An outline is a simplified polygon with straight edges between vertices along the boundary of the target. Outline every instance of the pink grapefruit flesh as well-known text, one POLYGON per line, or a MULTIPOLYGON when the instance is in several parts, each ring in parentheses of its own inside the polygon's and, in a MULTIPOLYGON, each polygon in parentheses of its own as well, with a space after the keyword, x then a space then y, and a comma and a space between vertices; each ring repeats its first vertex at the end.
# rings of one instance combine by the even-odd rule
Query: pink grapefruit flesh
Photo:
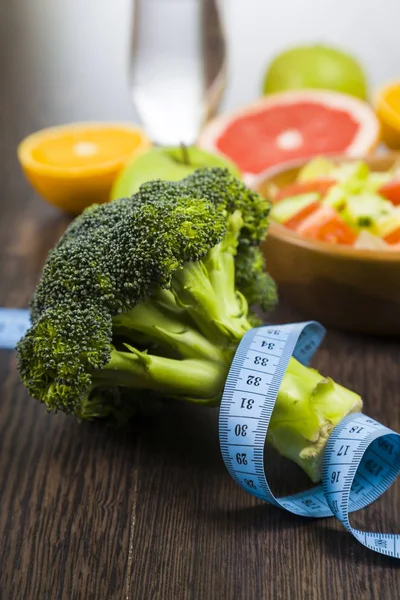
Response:
POLYGON ((376 144, 379 138, 379 123, 372 109, 364 102, 344 94, 333 92, 308 90, 282 93, 263 98, 231 115, 222 115, 207 125, 200 136, 199 143, 200 147, 226 156, 235 162, 248 181, 254 179, 267 169, 277 164, 318 155, 346 153, 350 156, 362 155, 369 152, 376 144))

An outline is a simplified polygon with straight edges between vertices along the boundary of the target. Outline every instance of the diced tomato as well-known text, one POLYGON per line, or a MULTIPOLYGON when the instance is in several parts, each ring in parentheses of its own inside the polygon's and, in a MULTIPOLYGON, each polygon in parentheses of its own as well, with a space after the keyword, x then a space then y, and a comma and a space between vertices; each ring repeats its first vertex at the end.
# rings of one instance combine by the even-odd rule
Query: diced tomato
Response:
POLYGON ((400 205, 400 179, 396 179, 396 180, 389 182, 385 184, 379 189, 379 193, 395 205, 400 205))
POLYGON ((321 207, 318 202, 312 202, 297 213, 285 222, 283 224, 288 228, 292 230, 296 230, 301 223, 308 217, 321 207))
POLYGON ((285 186, 278 191, 274 199, 274 203, 275 202, 285 199, 285 198, 302 194, 314 192, 320 193, 322 198, 327 192, 336 182, 335 180, 326 178, 316 179, 316 180, 300 182, 296 182, 285 186))
POLYGON ((312 239, 339 244, 353 245, 356 239, 356 234, 345 222, 333 208, 328 206, 321 206, 298 226, 296 230, 299 234, 312 239))
POLYGON ((387 235, 383 238, 388 244, 400 244, 400 227, 397 228, 389 234, 387 235))

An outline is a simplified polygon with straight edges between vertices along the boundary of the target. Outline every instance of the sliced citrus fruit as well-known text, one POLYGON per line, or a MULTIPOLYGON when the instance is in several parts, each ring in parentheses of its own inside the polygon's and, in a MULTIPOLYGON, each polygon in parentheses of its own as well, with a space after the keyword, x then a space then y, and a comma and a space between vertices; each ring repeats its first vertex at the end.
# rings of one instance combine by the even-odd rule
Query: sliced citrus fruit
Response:
POLYGON ((400 178, 398 178, 385 184, 379 188, 379 193, 387 199, 391 201, 395 206, 400 205, 400 178))
POLYGON ((312 202, 305 207, 285 222, 283 223, 287 229, 297 230, 299 226, 303 223, 304 220, 317 211, 320 207, 320 202, 312 202))
POLYGON ((398 228, 383 238, 388 244, 400 244, 400 227, 398 227, 398 228))
POLYGON ((207 150, 225 155, 236 163, 244 175, 245 181, 251 185, 255 183, 262 172, 274 165, 288 161, 320 155, 345 153, 349 156, 363 155, 369 152, 378 142, 380 130, 379 122, 372 108, 366 103, 349 95, 329 91, 303 90, 275 94, 262 98, 232 114, 222 115, 209 123, 203 130, 199 139, 199 146, 207 150))
POLYGON ((356 236, 352 229, 348 226, 335 210, 327 206, 322 206, 300 223, 296 230, 298 234, 302 235, 309 238, 328 242, 348 245, 352 245, 356 240, 356 236))
POLYGON ((376 109, 382 128, 382 138, 385 144, 391 149, 395 150, 400 149, 400 81, 386 86, 378 93, 376 105, 376 109))
POLYGON ((116 176, 125 164, 140 152, 150 147, 151 142, 139 127, 127 124, 101 123, 75 123, 45 129, 30 135, 19 144, 17 152, 20 163, 28 180, 37 192, 50 203, 71 214, 77 214, 90 204, 108 202, 111 187, 116 176))
POLYGON ((311 180, 300 182, 296 182, 287 185, 279 189, 273 201, 279 201, 291 196, 294 196, 300 194, 316 192, 323 196, 336 182, 334 179, 323 178, 319 179, 311 180))

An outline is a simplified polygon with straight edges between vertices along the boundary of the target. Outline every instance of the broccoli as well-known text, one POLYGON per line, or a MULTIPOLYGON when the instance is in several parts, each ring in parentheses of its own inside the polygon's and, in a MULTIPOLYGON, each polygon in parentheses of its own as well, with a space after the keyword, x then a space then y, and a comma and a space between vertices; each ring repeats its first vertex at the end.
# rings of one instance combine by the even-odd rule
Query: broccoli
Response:
MULTIPOLYGON (((17 346, 18 366, 23 382, 33 397, 46 404, 48 409, 76 415, 80 420, 106 417, 126 421, 138 410, 148 410, 163 397, 213 406, 219 405, 225 381, 235 350, 243 335, 256 322, 252 307, 257 304, 265 311, 273 308, 277 298, 275 285, 266 272, 259 245, 263 241, 268 224, 269 204, 225 169, 201 169, 180 182, 151 181, 145 184, 132 197, 90 207, 73 222, 48 257, 31 303, 32 326, 17 346)), ((359 397, 292 359, 280 392, 268 440, 282 453, 298 463, 315 479, 319 477, 321 453, 332 424, 360 404, 359 397)))

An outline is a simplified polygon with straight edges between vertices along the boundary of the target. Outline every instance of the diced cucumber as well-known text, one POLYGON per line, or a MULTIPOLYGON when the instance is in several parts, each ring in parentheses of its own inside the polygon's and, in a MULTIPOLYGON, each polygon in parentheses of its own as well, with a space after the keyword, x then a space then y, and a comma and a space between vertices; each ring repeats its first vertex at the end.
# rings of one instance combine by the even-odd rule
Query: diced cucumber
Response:
POLYGON ((332 207, 339 211, 345 207, 348 195, 345 189, 339 184, 331 187, 326 194, 324 200, 323 198, 322 204, 332 207))
POLYGON ((351 225, 359 229, 365 228, 372 232, 376 233, 377 222, 381 219, 391 214, 393 210, 391 203, 385 200, 377 194, 372 194, 365 193, 361 194, 348 196, 347 200, 346 207, 342 213, 343 218, 351 225))
POLYGON ((316 157, 306 164, 299 172, 297 177, 297 181, 301 182, 310 181, 321 178, 328 177, 335 168, 335 164, 331 161, 323 157, 316 157))
POLYGON ((392 175, 388 172, 371 172, 366 181, 365 182, 364 191, 373 192, 377 192, 380 188, 382 186, 387 183, 393 179, 392 175))
POLYGON ((355 161, 340 165, 331 172, 330 176, 340 182, 347 193, 356 193, 361 191, 365 185, 365 183, 370 173, 368 165, 361 161, 355 161))
POLYGON ((270 214, 272 219, 281 223, 283 223, 287 221, 307 206, 319 200, 320 197, 318 193, 309 193, 307 194, 303 194, 286 198, 273 205, 270 214))
POLYGON ((376 226, 377 230, 377 234, 381 237, 384 237, 390 234, 394 231, 400 227, 400 207, 394 207, 389 215, 382 216, 377 222, 376 226))

